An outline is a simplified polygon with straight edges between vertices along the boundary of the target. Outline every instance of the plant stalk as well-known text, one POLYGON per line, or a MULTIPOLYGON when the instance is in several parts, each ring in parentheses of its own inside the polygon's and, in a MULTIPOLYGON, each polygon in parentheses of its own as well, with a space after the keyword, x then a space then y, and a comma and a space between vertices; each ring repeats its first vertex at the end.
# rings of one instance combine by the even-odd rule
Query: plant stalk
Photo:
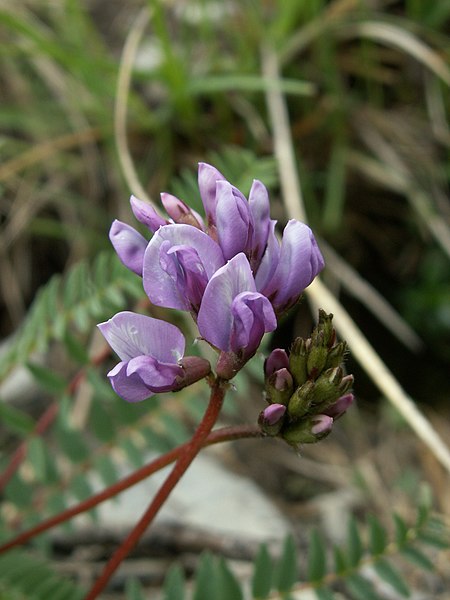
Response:
POLYGON ((174 467, 159 490, 140 520, 106 565, 103 571, 84 600, 95 600, 103 590, 118 567, 134 547, 145 532, 172 491, 199 452, 217 420, 221 409, 228 384, 217 378, 212 387, 209 403, 203 418, 190 441, 180 455, 174 467))

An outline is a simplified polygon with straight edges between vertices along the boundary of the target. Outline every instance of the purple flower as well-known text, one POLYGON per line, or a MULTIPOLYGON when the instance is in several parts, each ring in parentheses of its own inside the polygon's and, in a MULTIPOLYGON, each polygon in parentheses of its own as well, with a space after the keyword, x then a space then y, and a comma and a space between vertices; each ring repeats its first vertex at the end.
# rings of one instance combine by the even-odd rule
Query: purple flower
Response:
POLYGON ((170 216, 174 223, 187 224, 191 225, 199 229, 203 230, 205 229, 202 217, 195 211, 186 205, 183 201, 172 195, 167 193, 161 193, 161 201, 168 215, 170 216))
POLYGON ((289 369, 289 358, 285 349, 277 348, 272 351, 266 360, 264 364, 264 371, 266 377, 270 377, 272 374, 281 369, 289 369))
POLYGON ((204 292, 203 298, 198 315, 198 328, 203 338, 222 351, 241 355, 247 359, 253 355, 258 347, 265 332, 273 331, 277 324, 275 315, 271 305, 267 298, 257 292, 253 276, 247 259, 244 254, 240 253, 217 271, 211 278, 204 292))
POLYGON ((276 313, 280 314, 295 304, 304 290, 313 280, 324 267, 324 261, 311 229, 305 224, 295 220, 290 220, 284 230, 281 247, 275 238, 273 221, 269 234, 266 251, 263 257, 255 278, 257 289, 270 299, 276 313))
POLYGON ((336 420, 341 417, 354 402, 354 396, 351 392, 342 396, 333 404, 326 408, 323 412, 326 415, 336 420))
POLYGON ((250 212, 248 202, 239 190, 226 181, 219 180, 216 184, 216 199, 215 214, 218 242, 223 252, 225 259, 229 260, 241 252, 246 252, 253 233, 253 219, 250 212))
POLYGON ((214 167, 206 163, 199 163, 198 172, 198 182, 200 194, 209 226, 214 226, 216 222, 216 187, 217 181, 226 181, 226 178, 214 167))
POLYGON ((109 235, 111 242, 121 261, 125 266, 137 274, 142 275, 144 253, 147 246, 147 241, 141 234, 132 227, 116 219, 110 229, 109 235))
POLYGON ((185 340, 183 335, 177 327, 164 321, 126 311, 117 314, 107 322, 98 325, 101 332, 121 360, 108 374, 112 386, 116 393, 129 402, 137 402, 145 399, 156 393, 175 390, 183 377, 183 369, 180 363, 184 353, 185 345, 185 340))
POLYGON ((132 195, 130 199, 131 208, 136 219, 147 227, 153 233, 157 231, 162 226, 169 224, 167 220, 161 217, 150 204, 139 199, 132 195))
POLYGON ((224 265, 224 258, 220 247, 204 232, 190 225, 180 224, 172 224, 160 228, 155 234, 149 243, 145 252, 143 270, 143 281, 144 289, 152 303, 159 306, 191 311, 195 315, 199 308, 207 283, 218 269, 224 265))

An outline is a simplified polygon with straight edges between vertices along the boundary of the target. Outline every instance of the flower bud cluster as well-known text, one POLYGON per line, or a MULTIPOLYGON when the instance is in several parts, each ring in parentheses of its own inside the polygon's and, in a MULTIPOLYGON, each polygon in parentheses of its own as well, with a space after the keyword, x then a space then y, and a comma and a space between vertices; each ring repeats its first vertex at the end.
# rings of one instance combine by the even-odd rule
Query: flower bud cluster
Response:
POLYGON ((265 362, 265 382, 266 400, 270 405, 260 413, 259 420, 262 431, 268 435, 281 437, 291 445, 316 442, 325 437, 331 432, 333 422, 345 413, 354 400, 351 390, 353 383, 353 376, 344 374, 342 366, 347 349, 345 341, 337 342, 335 331, 332 325, 332 315, 320 310, 318 323, 309 339, 298 338, 294 341, 289 355, 282 349, 274 349, 265 362))

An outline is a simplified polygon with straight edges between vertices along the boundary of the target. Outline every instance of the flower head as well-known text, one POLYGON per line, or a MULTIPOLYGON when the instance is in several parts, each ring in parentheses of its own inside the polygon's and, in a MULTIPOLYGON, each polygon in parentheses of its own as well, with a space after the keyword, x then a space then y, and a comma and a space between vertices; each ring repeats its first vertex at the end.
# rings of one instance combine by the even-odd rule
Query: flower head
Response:
POLYGON ((209 363, 200 358, 195 365, 191 360, 184 364, 185 339, 180 330, 172 324, 132 312, 125 311, 117 314, 108 321, 97 325, 105 338, 121 360, 108 374, 112 386, 116 393, 129 402, 139 402, 159 392, 176 391, 197 379, 205 377, 209 372, 209 363), (192 379, 194 368, 196 379, 192 379), (191 369, 186 369, 187 363, 191 369))

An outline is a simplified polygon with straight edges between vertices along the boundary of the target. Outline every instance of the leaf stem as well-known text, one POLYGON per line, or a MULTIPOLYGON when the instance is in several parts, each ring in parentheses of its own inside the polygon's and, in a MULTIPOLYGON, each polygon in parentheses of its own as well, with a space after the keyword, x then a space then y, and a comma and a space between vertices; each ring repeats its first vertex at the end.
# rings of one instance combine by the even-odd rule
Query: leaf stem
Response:
MULTIPOLYGON (((175 461, 187 448, 190 441, 175 448, 161 456, 112 485, 87 499, 41 522, 37 525, 19 534, 14 538, 0 546, 0 554, 27 542, 41 533, 61 524, 82 513, 87 511, 119 494, 175 461)), ((261 430, 256 426, 245 425, 239 426, 225 427, 210 433, 204 442, 202 447, 236 439, 248 439, 262 436, 261 430)))

